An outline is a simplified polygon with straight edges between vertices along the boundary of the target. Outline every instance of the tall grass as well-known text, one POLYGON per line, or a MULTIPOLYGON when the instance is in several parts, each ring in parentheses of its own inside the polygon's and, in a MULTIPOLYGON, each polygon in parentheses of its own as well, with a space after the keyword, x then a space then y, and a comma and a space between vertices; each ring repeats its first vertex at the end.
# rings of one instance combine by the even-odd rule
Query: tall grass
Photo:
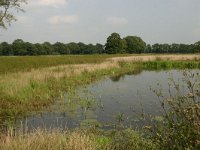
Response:
POLYGON ((53 131, 47 131, 39 129, 38 129, 34 131, 35 132, 24 134, 19 134, 14 136, 10 135, 5 136, 1 138, 0 145, 0 149, 3 150, 92 150, 96 149, 97 145, 95 142, 94 136, 91 134, 86 134, 83 132, 78 131, 70 132, 64 132, 58 129, 54 129, 53 131))
POLYGON ((67 55, 65 56, 30 56, 12 57, 0 57, 0 74, 3 74, 13 72, 30 71, 33 69, 37 69, 47 67, 57 66, 59 65, 78 64, 95 63, 99 63, 112 56, 106 55, 88 55, 84 56, 78 55, 67 55))
POLYGON ((30 71, 33 69, 38 69, 46 67, 58 66, 61 65, 77 64, 96 63, 101 63, 108 59, 112 61, 117 61, 117 62, 122 60, 131 62, 134 61, 169 61, 173 61, 177 60, 181 61, 199 61, 200 59, 200 55, 167 55, 153 54, 155 55, 150 54, 146 55, 147 54, 139 54, 141 55, 135 54, 131 54, 133 55, 127 54, 119 54, 115 55, 71 55, 59 56, 61 55, 53 56, 20 56, 14 57, 16 56, 10 57, 1 57, 0 55, 0 74, 4 74, 14 72, 22 72, 30 71))
POLYGON ((97 129, 80 129, 73 131, 63 131, 58 129, 54 129, 50 131, 40 129, 36 129, 34 132, 24 134, 20 133, 15 135, 2 135, 0 141, 0 149, 3 150, 127 150, 141 150, 156 149, 157 145, 153 144, 151 140, 147 140, 143 138, 136 132, 130 129, 124 130, 119 132, 117 131, 112 131, 104 132, 97 129))
POLYGON ((184 68, 191 69, 196 69, 198 68, 199 70, 200 66, 200 61, 149 61, 147 62, 143 62, 142 64, 142 68, 146 70, 157 70, 172 69, 186 69, 184 68))

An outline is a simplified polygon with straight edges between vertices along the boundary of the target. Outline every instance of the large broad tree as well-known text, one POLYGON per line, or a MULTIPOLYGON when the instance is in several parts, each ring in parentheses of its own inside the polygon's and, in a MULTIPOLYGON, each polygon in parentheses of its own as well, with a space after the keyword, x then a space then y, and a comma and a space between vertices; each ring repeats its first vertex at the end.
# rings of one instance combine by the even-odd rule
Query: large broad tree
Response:
POLYGON ((105 46, 105 52, 109 54, 113 54, 122 53, 124 44, 123 43, 123 42, 119 34, 117 33, 113 33, 107 38, 107 42, 105 46))
POLYGON ((128 36, 124 38, 126 42, 126 52, 129 53, 142 53, 144 52, 146 48, 146 44, 140 37, 134 36, 128 36))
POLYGON ((16 18, 14 14, 13 15, 13 10, 19 11, 23 11, 22 7, 21 9, 21 4, 26 2, 26 0, 0 0, 0 27, 6 28, 8 24, 9 26, 12 21, 16 21, 16 18))

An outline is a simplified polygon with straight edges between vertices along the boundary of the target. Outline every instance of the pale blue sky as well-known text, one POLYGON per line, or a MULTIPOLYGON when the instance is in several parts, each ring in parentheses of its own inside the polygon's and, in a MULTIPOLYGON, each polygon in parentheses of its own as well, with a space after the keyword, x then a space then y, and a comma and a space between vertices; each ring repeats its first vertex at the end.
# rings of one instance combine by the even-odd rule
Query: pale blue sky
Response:
POLYGON ((26 12, 17 14, 18 18, 18 21, 14 23, 5 31, 0 28, 0 42, 4 41, 11 42, 16 39, 20 38, 26 41, 33 42, 40 42, 48 41, 52 43, 57 42, 57 41, 66 43, 74 41, 75 42, 96 43, 100 43, 104 44, 106 42, 106 38, 113 32, 118 32, 123 37, 129 35, 134 35, 139 36, 146 42, 152 44, 157 43, 193 43, 200 40, 200 0, 29 0, 27 5, 23 6, 26 12))

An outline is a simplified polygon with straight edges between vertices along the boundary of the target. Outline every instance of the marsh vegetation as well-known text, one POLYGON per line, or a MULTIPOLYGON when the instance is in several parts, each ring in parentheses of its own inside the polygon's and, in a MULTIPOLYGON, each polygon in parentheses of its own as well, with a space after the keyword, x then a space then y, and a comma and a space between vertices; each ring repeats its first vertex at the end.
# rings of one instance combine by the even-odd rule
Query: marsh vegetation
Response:
MULTIPOLYGON (((161 149, 169 145, 173 149, 180 149, 185 148, 194 149, 199 147, 199 76, 198 71, 200 67, 199 55, 175 55, 174 57, 162 55, 152 56, 141 56, 133 55, 132 58, 115 56, 99 55, 95 56, 70 56, 26 57, 1 57, 2 63, 0 79, 0 120, 2 132, 1 141, 1 149, 9 149, 12 147, 18 149, 29 149, 33 148, 31 143, 34 141, 38 144, 38 149, 42 149, 43 146, 53 146, 49 143, 42 142, 40 146, 35 139, 45 138, 49 138, 53 140, 57 138, 59 142, 53 149, 70 149, 70 141, 71 142, 77 142, 73 139, 77 136, 82 143, 76 146, 86 146, 86 149, 122 149, 126 147, 130 149, 161 149), (73 96, 77 96, 75 91, 99 80, 103 78, 111 77, 112 81, 117 81, 126 74, 139 74, 144 70, 148 71, 155 70, 169 70, 173 69, 196 69, 196 74, 192 71, 185 72, 182 77, 179 73, 175 78, 185 79, 177 83, 176 80, 173 81, 170 88, 173 92, 168 94, 170 101, 166 95, 162 95, 161 89, 151 91, 157 95, 161 103, 158 106, 162 112, 169 109, 165 114, 155 114, 150 111, 147 116, 141 112, 139 117, 140 121, 147 120, 140 124, 140 129, 133 127, 133 124, 125 124, 128 118, 132 117, 137 120, 134 115, 130 116, 120 110, 116 112, 111 116, 114 118, 112 130, 103 131, 99 122, 91 119, 91 112, 97 108, 102 110, 106 108, 111 109, 103 100, 98 101, 91 98, 84 99, 80 98, 76 99, 70 98, 70 105, 63 110, 71 112, 75 109, 84 112, 82 125, 85 128, 78 131, 70 131, 66 132, 62 130, 44 131, 41 127, 36 131, 32 130, 30 131, 22 129, 17 131, 15 126, 17 121, 23 117, 27 118, 30 114, 47 111, 53 111, 52 107, 58 102, 66 98, 66 94, 73 96), (179 92, 177 86, 181 86, 182 83, 185 87, 185 92, 179 92), (7 71, 6 64, 10 64, 10 67, 7 71), (167 129, 169 135, 164 134, 167 129), (41 64, 36 63, 40 60, 41 64), (90 128, 88 132, 86 127, 90 128)), ((102 121, 108 112, 104 111, 102 121)), ((112 102, 114 99, 106 97, 112 102)), ((123 102, 126 98, 121 97, 123 102)), ((127 108, 132 112, 133 109, 127 108)), ((138 99, 142 98, 138 95, 138 99)), ((141 101, 137 103, 141 105, 141 101)), ((111 98, 113 93, 110 93, 111 98)), ((60 111, 62 106, 59 106, 60 111)), ((71 149, 78 149, 73 147, 71 149)))

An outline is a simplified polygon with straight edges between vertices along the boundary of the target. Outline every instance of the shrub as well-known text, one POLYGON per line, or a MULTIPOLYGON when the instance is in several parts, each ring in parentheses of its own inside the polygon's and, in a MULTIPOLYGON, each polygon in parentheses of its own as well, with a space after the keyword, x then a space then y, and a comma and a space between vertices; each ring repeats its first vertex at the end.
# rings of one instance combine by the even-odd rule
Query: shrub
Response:
POLYGON ((169 85, 169 97, 163 96, 162 92, 154 90, 155 93, 159 99, 164 113, 161 120, 153 123, 151 125, 145 128, 149 131, 150 138, 153 138, 156 143, 160 146, 160 149, 200 149, 200 76, 198 72, 184 71, 182 81, 183 85, 181 85, 172 78, 169 85))

